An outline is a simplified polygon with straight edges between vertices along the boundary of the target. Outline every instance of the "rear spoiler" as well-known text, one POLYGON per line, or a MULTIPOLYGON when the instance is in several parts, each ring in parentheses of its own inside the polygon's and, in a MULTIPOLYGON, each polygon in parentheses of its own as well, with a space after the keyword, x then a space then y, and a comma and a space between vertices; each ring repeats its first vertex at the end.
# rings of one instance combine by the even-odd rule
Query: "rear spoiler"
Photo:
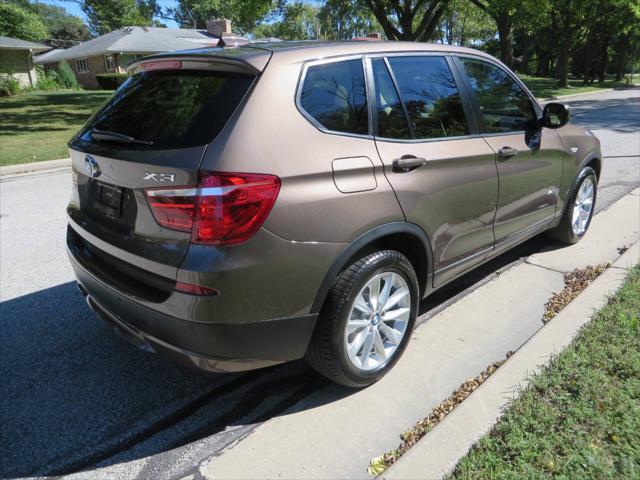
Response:
POLYGON ((229 56, 230 49, 221 50, 221 54, 212 53, 212 49, 169 53, 149 56, 133 62, 127 66, 127 72, 132 75, 145 71, 156 70, 177 70, 181 69, 192 70, 220 71, 258 75, 264 70, 272 54, 269 50, 255 49, 237 56, 229 56))

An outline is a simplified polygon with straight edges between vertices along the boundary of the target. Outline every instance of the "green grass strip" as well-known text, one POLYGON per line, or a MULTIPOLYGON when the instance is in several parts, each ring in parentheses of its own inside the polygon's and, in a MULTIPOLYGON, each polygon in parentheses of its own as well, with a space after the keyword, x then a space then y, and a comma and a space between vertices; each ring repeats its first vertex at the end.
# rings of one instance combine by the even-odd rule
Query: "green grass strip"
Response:
POLYGON ((636 266, 621 289, 581 332, 573 343, 551 362, 550 366, 534 378, 530 384, 512 404, 490 434, 483 438, 459 464, 452 477, 456 479, 480 478, 487 479, 539 479, 546 478, 575 479, 639 479, 640 473, 640 266, 636 266))

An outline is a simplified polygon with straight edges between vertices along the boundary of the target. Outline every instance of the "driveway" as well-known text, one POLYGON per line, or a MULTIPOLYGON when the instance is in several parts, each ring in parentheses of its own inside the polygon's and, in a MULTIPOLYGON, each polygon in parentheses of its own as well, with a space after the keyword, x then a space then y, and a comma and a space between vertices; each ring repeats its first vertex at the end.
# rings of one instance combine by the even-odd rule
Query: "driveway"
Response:
MULTIPOLYGON (((243 374, 218 375, 187 370, 157 356, 143 352, 125 343, 93 316, 76 288, 64 248, 66 202, 70 194, 70 174, 66 173, 31 175, 0 182, 0 350, 2 447, 0 454, 0 477, 68 474, 83 471, 81 477, 127 478, 165 478, 178 476, 252 430, 257 424, 278 415, 311 394, 327 390, 326 403, 350 394, 348 390, 331 387, 301 362, 243 374)), ((637 88, 572 98, 573 121, 593 129, 601 139, 605 156, 597 209, 601 209, 640 184, 640 92, 637 88)), ((422 304, 423 320, 463 296, 499 268, 544 247, 545 239, 536 238, 468 275, 422 304)))

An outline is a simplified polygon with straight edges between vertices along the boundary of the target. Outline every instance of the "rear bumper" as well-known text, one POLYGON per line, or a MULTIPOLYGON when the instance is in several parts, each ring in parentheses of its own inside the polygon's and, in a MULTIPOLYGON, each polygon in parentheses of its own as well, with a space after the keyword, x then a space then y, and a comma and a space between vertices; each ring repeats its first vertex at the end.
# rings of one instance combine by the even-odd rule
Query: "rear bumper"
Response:
POLYGON ((88 297, 88 303, 101 318, 114 327, 128 340, 139 347, 166 355, 181 363, 211 371, 238 371, 264 367, 304 357, 318 315, 310 315, 242 323, 208 323, 189 321, 174 317, 148 307, 100 280, 83 266, 68 249, 69 256, 81 289, 88 297))

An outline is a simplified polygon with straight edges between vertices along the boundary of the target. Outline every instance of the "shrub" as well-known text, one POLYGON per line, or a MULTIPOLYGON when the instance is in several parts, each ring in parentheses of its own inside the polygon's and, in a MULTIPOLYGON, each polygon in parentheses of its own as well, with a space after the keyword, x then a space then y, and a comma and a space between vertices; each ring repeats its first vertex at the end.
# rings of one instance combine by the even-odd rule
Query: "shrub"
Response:
POLYGON ((64 88, 68 88, 75 89, 79 88, 77 80, 73 71, 66 61, 62 61, 59 65, 57 71, 60 86, 64 88))
POLYGON ((4 74, 0 74, 0 97, 7 96, 12 96, 18 94, 22 89, 19 81, 11 75, 4 74))
POLYGON ((105 73, 103 74, 97 74, 96 77, 98 83, 103 90, 113 90, 117 88, 125 82, 129 77, 129 75, 125 73, 105 73))
POLYGON ((60 79, 58 74, 55 70, 51 70, 47 72, 38 72, 38 80, 36 86, 36 90, 56 90, 61 88, 60 79))

